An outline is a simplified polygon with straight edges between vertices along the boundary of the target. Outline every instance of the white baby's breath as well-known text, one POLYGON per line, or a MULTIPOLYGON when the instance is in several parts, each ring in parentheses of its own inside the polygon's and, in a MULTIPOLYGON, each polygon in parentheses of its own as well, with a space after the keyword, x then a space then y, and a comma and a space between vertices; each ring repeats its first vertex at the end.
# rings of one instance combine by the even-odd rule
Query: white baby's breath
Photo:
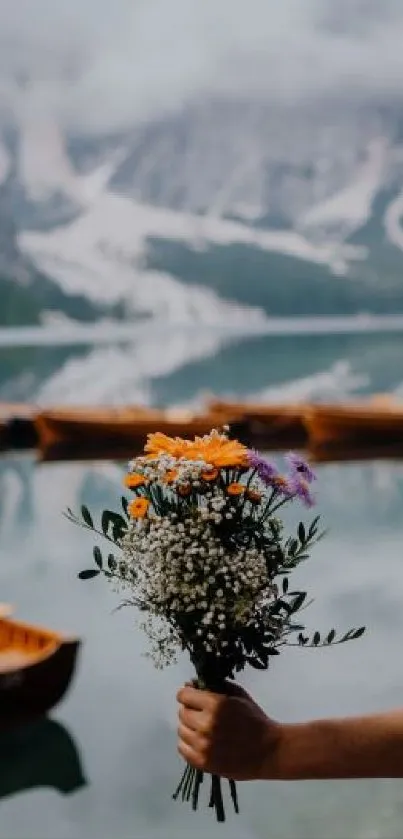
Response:
MULTIPOLYGON (((121 569, 128 586, 134 588, 137 597, 147 604, 149 614, 144 626, 152 642, 151 653, 157 665, 168 664, 173 660, 175 645, 184 646, 198 638, 203 640, 205 650, 218 655, 228 644, 229 633, 236 631, 240 624, 248 625, 267 600, 274 598, 274 588, 268 579, 265 556, 253 547, 237 547, 232 550, 230 556, 226 556, 220 539, 214 527, 218 515, 212 511, 212 504, 205 509, 196 508, 192 515, 180 522, 175 515, 169 514, 131 523, 121 543, 123 558, 121 569), (187 615, 192 615, 193 625, 181 634, 180 629, 187 615), (166 620, 171 626, 172 632, 166 631, 166 620)), ((216 499, 216 494, 211 492, 211 497, 216 499)))

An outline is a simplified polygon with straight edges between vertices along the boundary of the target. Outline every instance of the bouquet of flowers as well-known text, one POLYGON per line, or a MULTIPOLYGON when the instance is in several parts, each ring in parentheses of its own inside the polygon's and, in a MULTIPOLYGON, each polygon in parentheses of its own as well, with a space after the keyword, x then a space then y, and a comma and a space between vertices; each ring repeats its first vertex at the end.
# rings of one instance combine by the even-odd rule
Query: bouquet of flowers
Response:
MULTIPOLYGON (((95 526, 89 509, 83 505, 79 516, 67 511, 68 519, 105 537, 115 548, 105 559, 98 545, 92 550, 96 567, 80 572, 80 579, 91 579, 101 574, 127 591, 125 603, 135 606, 143 617, 140 622, 151 640, 150 654, 159 668, 174 661, 178 650, 187 651, 195 671, 194 684, 200 689, 225 692, 227 683, 248 664, 260 670, 267 669, 272 658, 288 645, 315 647, 345 642, 362 636, 365 628, 352 629, 339 637, 333 628, 322 640, 320 633, 307 634, 298 614, 306 605, 307 592, 290 589, 289 578, 292 570, 309 557, 310 548, 321 538, 317 516, 308 527, 299 522, 295 536, 286 534, 278 511, 297 499, 310 508, 313 504, 312 485, 315 476, 307 463, 294 453, 286 457, 287 469, 284 474, 259 454, 230 438, 226 427, 221 431, 213 430, 209 435, 192 440, 174 439, 159 433, 149 435, 143 454, 130 463, 124 486, 132 493, 132 501, 122 498, 122 514, 106 510, 102 513, 100 530, 95 526)), ((197 809, 203 773, 187 765, 173 798, 182 797, 197 809)), ((209 806, 214 808, 218 821, 225 819, 221 779, 212 775, 209 806)), ((229 781, 233 807, 238 812, 236 783, 229 781)))

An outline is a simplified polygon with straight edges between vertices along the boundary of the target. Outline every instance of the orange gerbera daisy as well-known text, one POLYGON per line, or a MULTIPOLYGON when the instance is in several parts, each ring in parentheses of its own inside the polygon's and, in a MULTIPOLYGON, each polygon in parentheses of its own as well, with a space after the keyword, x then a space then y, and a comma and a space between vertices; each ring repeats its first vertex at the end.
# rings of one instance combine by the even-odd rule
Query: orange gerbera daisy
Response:
POLYGON ((228 495, 233 496, 239 496, 243 494, 245 490, 245 486, 241 483, 233 482, 227 487, 227 491, 228 495))
POLYGON ((194 442, 185 456, 203 460, 217 469, 228 467, 234 467, 248 466, 247 448, 236 440, 231 440, 216 431, 212 431, 210 435, 202 438, 196 438, 194 442))
POLYGON ((146 498, 137 498, 129 504, 128 510, 130 517, 140 519, 145 517, 147 513, 150 503, 146 498))
POLYGON ((144 450, 149 458, 155 458, 162 454, 166 454, 176 458, 180 458, 186 455, 186 451, 192 441, 180 439, 179 437, 173 438, 160 432, 148 434, 147 442, 144 448, 144 450))
POLYGON ((139 487, 144 486, 145 482, 145 479, 143 475, 136 473, 132 473, 125 476, 124 480, 124 484, 127 488, 131 489, 135 489, 139 487))

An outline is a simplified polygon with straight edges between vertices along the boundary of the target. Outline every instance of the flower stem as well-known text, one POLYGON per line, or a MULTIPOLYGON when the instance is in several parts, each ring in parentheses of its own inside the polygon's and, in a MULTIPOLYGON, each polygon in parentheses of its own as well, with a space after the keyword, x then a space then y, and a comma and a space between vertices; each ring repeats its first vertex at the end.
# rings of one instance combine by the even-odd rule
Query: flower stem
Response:
POLYGON ((217 820, 219 822, 225 822, 225 812, 223 802, 221 785, 221 781, 220 777, 216 775, 212 775, 212 795, 216 812, 217 820))
POLYGON ((197 770, 196 775, 195 782, 193 787, 192 804, 193 810, 196 811, 198 807, 198 801, 199 797, 200 787, 203 782, 204 776, 203 772, 201 770, 197 770))
POLYGON ((233 803, 234 809, 236 814, 239 814, 239 805, 238 801, 237 790, 235 781, 231 780, 229 780, 231 798, 233 803))
POLYGON ((179 796, 186 781, 189 769, 189 765, 186 765, 184 772, 182 774, 181 779, 179 783, 177 788, 172 796, 175 801, 179 796))

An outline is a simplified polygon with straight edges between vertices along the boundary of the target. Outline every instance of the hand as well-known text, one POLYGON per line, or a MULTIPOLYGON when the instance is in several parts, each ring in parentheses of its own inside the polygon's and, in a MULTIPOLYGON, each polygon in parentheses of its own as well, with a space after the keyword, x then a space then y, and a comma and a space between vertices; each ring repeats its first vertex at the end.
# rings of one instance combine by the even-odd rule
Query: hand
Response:
POLYGON ((187 686, 178 691, 177 698, 179 704, 178 750, 185 760, 195 767, 207 772, 238 781, 270 777, 270 763, 273 762, 273 777, 275 777, 276 756, 281 738, 281 726, 266 716, 264 712, 242 688, 231 683, 228 687, 228 695, 221 695, 187 686))

